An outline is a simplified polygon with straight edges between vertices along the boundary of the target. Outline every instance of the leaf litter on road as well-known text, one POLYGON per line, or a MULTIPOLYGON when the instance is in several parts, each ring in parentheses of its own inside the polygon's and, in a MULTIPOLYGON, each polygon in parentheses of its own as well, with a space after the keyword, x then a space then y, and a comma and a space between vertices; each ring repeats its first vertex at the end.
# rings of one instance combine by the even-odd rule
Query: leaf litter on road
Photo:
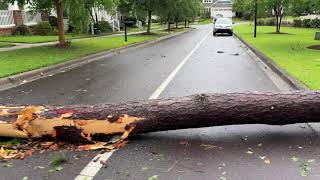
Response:
POLYGON ((271 160, 269 159, 267 159, 263 161, 265 162, 263 163, 267 164, 271 164, 271 160))
POLYGON ((308 176, 311 171, 311 164, 308 162, 306 161, 300 164, 301 172, 301 176, 305 177, 308 176))
POLYGON ((201 144, 200 147, 204 147, 205 150, 216 149, 222 149, 224 148, 215 145, 207 144, 201 144))
POLYGON ((295 156, 294 155, 291 159, 292 161, 297 162, 299 161, 299 158, 295 156))
POLYGON ((54 167, 58 166, 67 162, 67 158, 63 155, 58 155, 60 156, 57 156, 49 162, 49 165, 54 167))
POLYGON ((254 152, 249 150, 250 151, 248 151, 245 153, 251 155, 254 154, 254 152))
POLYGON ((14 166, 12 162, 5 162, 7 163, 3 163, 2 166, 2 167, 7 168, 13 168, 14 166))
POLYGON ((189 142, 186 140, 182 140, 178 143, 181 145, 185 146, 186 147, 190 146, 189 142))
POLYGON ((150 177, 149 176, 148 180, 158 180, 159 175, 158 177, 158 175, 154 175, 150 177))
POLYGON ((289 158, 294 162, 301 162, 299 163, 300 171, 300 175, 304 177, 309 176, 310 173, 312 169, 311 167, 313 162, 314 164, 315 160, 316 159, 312 159, 302 160, 296 156, 292 156, 292 158, 289 158))
MULTIPOLYGON (((92 141, 90 135, 86 135, 88 142, 75 144, 62 142, 63 141, 47 141, 39 140, 27 141, 19 139, 13 139, 9 141, 0 142, 0 159, 20 159, 22 160, 29 156, 32 156, 36 152, 42 154, 48 151, 57 151, 63 149, 69 151, 90 151, 103 150, 108 152, 117 149, 124 147, 127 143, 126 139, 127 139, 129 135, 133 130, 133 128, 130 128, 121 135, 116 139, 112 139, 112 141, 98 142, 100 141, 92 141)), ((70 116, 68 113, 66 115, 70 116)), ((74 159, 79 159, 78 157, 74 159)))

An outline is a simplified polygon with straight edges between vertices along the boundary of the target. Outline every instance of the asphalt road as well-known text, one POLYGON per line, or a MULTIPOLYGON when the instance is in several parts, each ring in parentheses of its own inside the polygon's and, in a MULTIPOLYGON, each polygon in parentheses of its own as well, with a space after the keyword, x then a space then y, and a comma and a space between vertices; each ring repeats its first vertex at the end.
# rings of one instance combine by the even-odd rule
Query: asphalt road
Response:
MULTIPOLYGON (((154 92, 182 62, 186 60, 181 68, 161 92, 160 97, 184 96, 196 93, 235 92, 258 91, 262 92, 279 91, 278 87, 261 67, 255 58, 250 57, 241 43, 232 37, 226 36, 213 37, 210 32, 211 26, 199 26, 197 30, 151 46, 92 63, 11 89, 0 93, 0 102, 12 104, 52 104, 56 105, 79 104, 88 104, 145 99, 149 98, 154 92), (199 48, 195 49, 198 44, 199 48)), ((231 179, 242 180, 273 179, 319 179, 320 155, 317 125, 312 126, 302 124, 279 127, 260 125, 216 127, 144 134, 132 137, 129 144, 123 148, 113 153, 107 163, 107 168, 102 168, 93 179, 98 180, 118 180, 122 179, 143 180, 156 175, 161 180, 179 179, 183 180, 204 179, 231 179), (300 176, 304 169, 308 177, 300 176)), ((37 154, 22 161, 12 160, 14 168, 5 168, 0 166, 0 180, 19 180, 26 176, 31 180, 36 179, 74 179, 87 164, 99 152, 54 152, 43 154, 37 154), (48 162, 57 154, 64 154, 69 158, 62 171, 49 174, 48 162), (42 165, 44 169, 34 168, 42 165)))

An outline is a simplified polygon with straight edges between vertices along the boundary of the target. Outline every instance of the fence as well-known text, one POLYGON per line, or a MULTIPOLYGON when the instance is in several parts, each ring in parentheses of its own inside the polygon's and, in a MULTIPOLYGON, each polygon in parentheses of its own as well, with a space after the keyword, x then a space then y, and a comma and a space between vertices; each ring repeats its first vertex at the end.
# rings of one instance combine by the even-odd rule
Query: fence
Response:
POLYGON ((41 13, 38 13, 34 14, 29 12, 23 11, 22 12, 23 23, 28 26, 36 25, 37 24, 42 21, 41 18, 41 13))
POLYGON ((113 19, 112 24, 113 31, 120 31, 120 21, 118 20, 114 20, 113 19))
POLYGON ((0 28, 4 28, 13 27, 15 26, 15 23, 13 15, 13 11, 0 10, 0 28))

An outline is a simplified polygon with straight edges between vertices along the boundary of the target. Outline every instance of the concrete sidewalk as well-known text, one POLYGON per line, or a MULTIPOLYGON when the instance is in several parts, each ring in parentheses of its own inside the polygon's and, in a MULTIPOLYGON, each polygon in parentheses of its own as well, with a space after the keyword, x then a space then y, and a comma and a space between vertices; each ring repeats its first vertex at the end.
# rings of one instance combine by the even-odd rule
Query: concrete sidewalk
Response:
MULTIPOLYGON (((58 41, 53 41, 53 42, 35 43, 10 43, 15 45, 16 46, 4 48, 0 48, 0 52, 14 51, 14 50, 30 48, 35 47, 43 46, 54 45, 58 43, 58 41)), ((122 33, 109 35, 100 36, 96 36, 83 38, 73 39, 67 40, 73 42, 82 41, 90 39, 101 38, 109 37, 122 36, 124 35, 124 32, 120 32, 122 33)), ((138 31, 140 32, 136 32, 128 33, 128 35, 132 35, 139 34, 143 33, 145 31, 138 31)))

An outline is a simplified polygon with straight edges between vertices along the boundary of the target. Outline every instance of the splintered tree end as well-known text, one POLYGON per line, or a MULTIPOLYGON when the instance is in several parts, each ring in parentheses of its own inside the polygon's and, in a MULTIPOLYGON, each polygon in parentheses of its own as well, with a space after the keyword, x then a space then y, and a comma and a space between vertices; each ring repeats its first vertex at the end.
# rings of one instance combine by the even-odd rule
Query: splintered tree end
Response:
POLYGON ((117 116, 108 115, 106 119, 85 119, 77 118, 75 113, 71 111, 63 110, 63 108, 51 109, 47 108, 44 106, 28 106, 12 107, 0 106, 0 136, 7 137, 30 138, 50 137, 71 142, 80 142, 91 141, 91 136, 96 134, 103 135, 108 135, 123 134, 123 136, 128 137, 130 132, 134 129, 134 123, 136 123, 143 120, 143 118, 133 117, 126 114, 117 116))

